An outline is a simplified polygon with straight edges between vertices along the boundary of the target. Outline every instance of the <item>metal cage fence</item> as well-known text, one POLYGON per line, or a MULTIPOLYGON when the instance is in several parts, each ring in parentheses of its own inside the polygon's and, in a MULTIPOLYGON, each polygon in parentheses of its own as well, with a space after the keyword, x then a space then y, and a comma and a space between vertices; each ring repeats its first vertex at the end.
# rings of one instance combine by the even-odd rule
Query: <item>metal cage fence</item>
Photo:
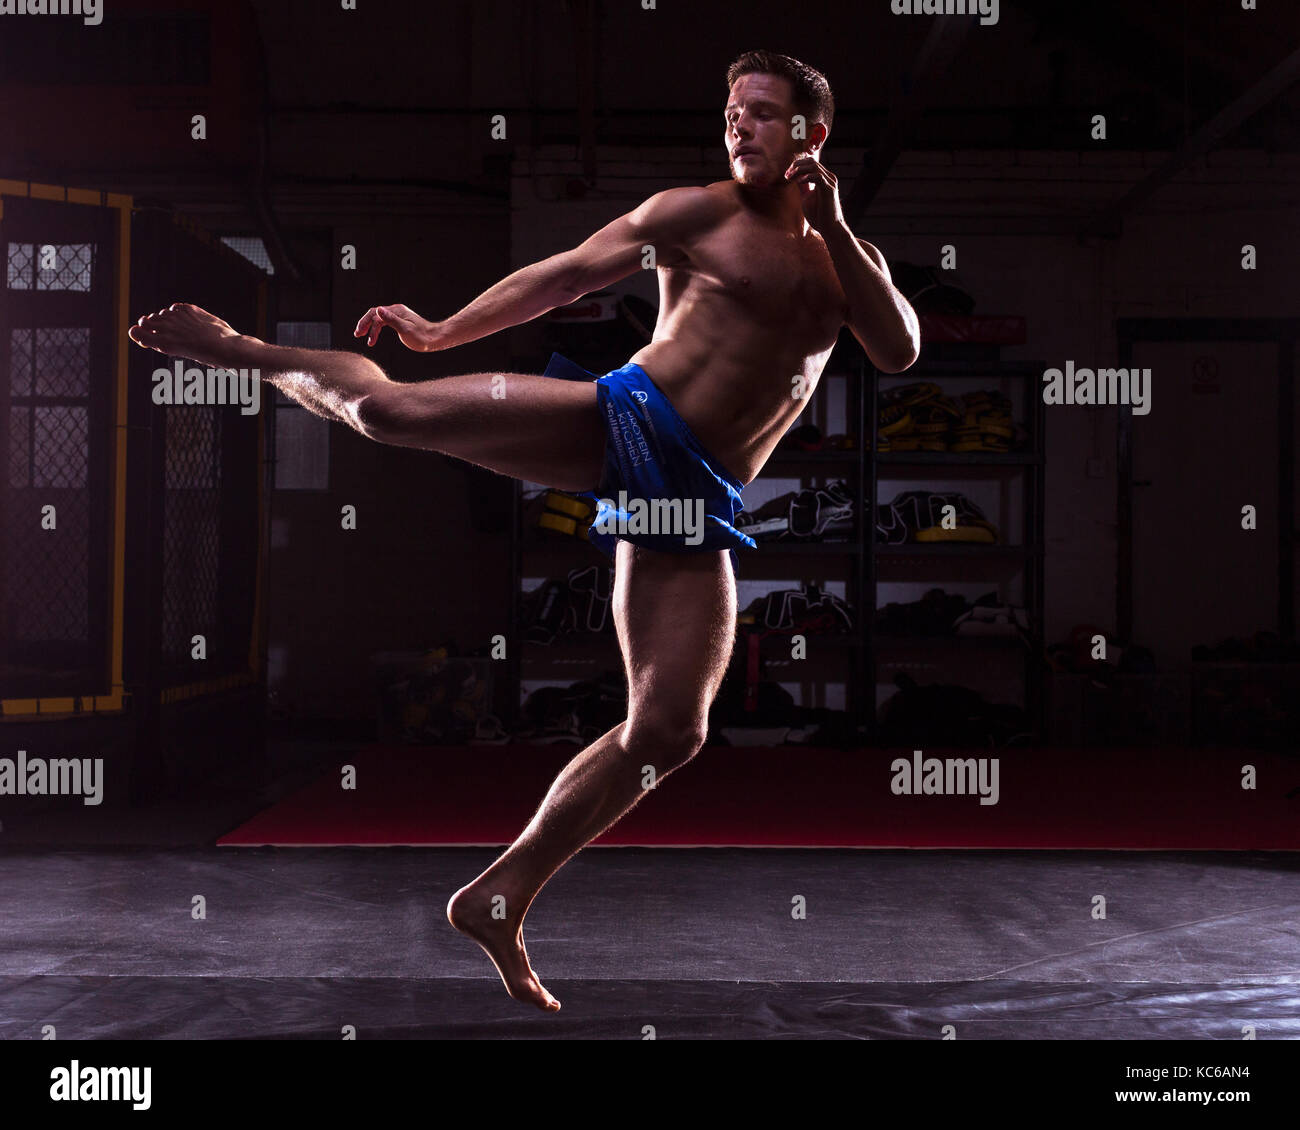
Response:
POLYGON ((110 627, 113 468, 113 349, 111 331, 117 295, 114 269, 118 236, 113 209, 7 195, 0 198, 0 250, 6 266, 0 298, 0 564, 0 682, 4 698, 33 695, 48 698, 89 691, 111 692, 110 627))
MULTIPOLYGON (((148 488, 157 519, 151 531, 153 551, 150 567, 159 599, 151 606, 157 680, 164 702, 217 690, 262 677, 259 639, 265 515, 264 414, 271 410, 271 396, 263 397, 256 414, 245 414, 239 404, 185 403, 157 404, 151 398, 156 370, 175 368, 178 360, 137 349, 132 354, 132 395, 153 436, 148 488)), ((237 325, 262 333, 265 325, 265 276, 238 254, 193 226, 162 213, 139 213, 133 224, 133 305, 146 312, 176 301, 193 302, 237 325)), ((181 368, 188 378, 194 363, 182 360, 181 368)))
POLYGON ((194 301, 255 332, 265 332, 266 276, 192 224, 169 213, 133 210, 129 197, 0 180, 0 253, 5 265, 0 297, 0 701, 4 717, 122 710, 137 694, 145 696, 153 715, 160 704, 262 680, 262 583, 265 564, 265 477, 263 417, 230 404, 155 402, 153 375, 173 362, 125 340, 130 318, 175 301, 194 301))

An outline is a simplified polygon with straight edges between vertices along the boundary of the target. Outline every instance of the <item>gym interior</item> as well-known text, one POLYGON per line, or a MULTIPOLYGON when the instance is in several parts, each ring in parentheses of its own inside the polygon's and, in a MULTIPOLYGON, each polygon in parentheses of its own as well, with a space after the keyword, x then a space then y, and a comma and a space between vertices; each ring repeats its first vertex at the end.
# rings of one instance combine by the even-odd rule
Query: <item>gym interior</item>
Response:
POLYGON ((0 467, 0 854, 0 1036, 7 1040, 337 1039, 344 1024, 373 1039, 691 1039, 1280 1040, 1300 1037, 1296 857, 1300 836, 1300 654, 1296 642, 1296 380, 1300 59, 1292 14, 1273 5, 1187 3, 990 6, 997 16, 928 14, 906 3, 709 3, 580 0, 312 3, 302 0, 103 0, 101 13, 0 16, 0 163, 0 467), (398 383, 482 372, 544 373, 557 353, 593 376, 615 369, 654 337, 661 293, 652 268, 507 330, 434 354, 352 336, 366 309, 391 302, 443 319, 516 270, 567 250, 660 191, 730 179, 722 113, 731 59, 760 47, 802 59, 828 77, 837 111, 821 160, 837 176, 845 223, 880 250, 921 326, 921 355, 905 372, 879 372, 846 327, 802 413, 744 495, 735 648, 700 752, 557 874, 528 913, 529 957, 564 1009, 550 1017, 509 998, 485 955, 447 925, 445 902, 517 836, 563 765, 627 713, 609 558, 590 542, 590 502, 430 451, 375 442, 262 385, 257 405, 185 396, 184 360, 137 348, 125 332, 142 314, 189 301, 276 345, 366 352, 398 383))

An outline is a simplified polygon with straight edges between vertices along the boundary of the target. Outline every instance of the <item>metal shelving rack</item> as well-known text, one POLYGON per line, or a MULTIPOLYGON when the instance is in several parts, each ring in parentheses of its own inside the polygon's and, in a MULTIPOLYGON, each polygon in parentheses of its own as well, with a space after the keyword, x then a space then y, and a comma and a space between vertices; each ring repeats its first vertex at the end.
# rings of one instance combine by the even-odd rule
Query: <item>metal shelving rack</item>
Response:
POLYGON ((882 563, 901 565, 908 562, 921 569, 949 562, 1014 563, 1024 571, 1023 599, 1029 622, 1027 647, 1014 637, 877 637, 873 618, 863 620, 866 667, 870 675, 872 707, 867 713, 869 741, 875 737, 879 726, 873 699, 881 668, 881 639, 889 639, 885 647, 923 649, 942 660, 945 650, 954 654, 975 653, 981 648, 1024 647, 1024 704, 1038 739, 1045 731, 1043 674, 1044 570, 1044 493, 1043 404, 1032 381, 1040 377, 1046 363, 1034 361, 1002 361, 983 359, 976 361, 920 361, 904 375, 907 382, 953 378, 1018 379, 1024 394, 1018 407, 1029 438, 1028 450, 1003 453, 877 452, 876 445, 881 374, 872 367, 870 379, 870 420, 863 418, 863 434, 873 438, 866 498, 876 501, 883 471, 911 468, 926 471, 943 470, 946 478, 972 477, 981 472, 1021 478, 1023 527, 1021 543, 1013 544, 948 543, 887 546, 878 544, 873 531, 863 556, 868 574, 865 589, 871 594, 870 609, 878 607, 877 593, 882 563))

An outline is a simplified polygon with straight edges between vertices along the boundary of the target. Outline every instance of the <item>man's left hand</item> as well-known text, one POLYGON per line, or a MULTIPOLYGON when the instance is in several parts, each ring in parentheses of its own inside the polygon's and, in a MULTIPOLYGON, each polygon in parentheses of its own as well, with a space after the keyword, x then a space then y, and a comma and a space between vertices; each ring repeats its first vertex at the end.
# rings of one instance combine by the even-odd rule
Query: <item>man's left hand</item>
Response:
POLYGON ((838 194, 838 184, 836 176, 813 157, 799 157, 794 160, 786 174, 787 180, 799 183, 801 203, 806 220, 817 231, 824 234, 837 225, 843 225, 844 219, 838 194))

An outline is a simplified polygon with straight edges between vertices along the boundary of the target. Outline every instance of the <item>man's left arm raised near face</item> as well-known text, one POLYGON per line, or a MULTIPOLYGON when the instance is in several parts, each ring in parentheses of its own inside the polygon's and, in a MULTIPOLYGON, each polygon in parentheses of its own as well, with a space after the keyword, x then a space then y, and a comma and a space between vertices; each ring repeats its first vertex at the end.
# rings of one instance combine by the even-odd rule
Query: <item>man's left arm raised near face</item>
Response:
POLYGON ((900 372, 910 367, 918 358, 920 343, 919 321, 911 305, 893 285, 886 261, 880 251, 870 243, 856 238, 846 225, 841 223, 822 233, 848 303, 846 323, 877 369, 887 373, 900 372))
POLYGON ((854 236, 842 214, 836 176, 810 154, 794 159, 785 177, 799 185, 805 219, 824 239, 847 300, 846 323, 877 369, 884 372, 899 372, 912 366, 920 352, 919 322, 910 304, 893 285, 885 259, 875 246, 854 236))

